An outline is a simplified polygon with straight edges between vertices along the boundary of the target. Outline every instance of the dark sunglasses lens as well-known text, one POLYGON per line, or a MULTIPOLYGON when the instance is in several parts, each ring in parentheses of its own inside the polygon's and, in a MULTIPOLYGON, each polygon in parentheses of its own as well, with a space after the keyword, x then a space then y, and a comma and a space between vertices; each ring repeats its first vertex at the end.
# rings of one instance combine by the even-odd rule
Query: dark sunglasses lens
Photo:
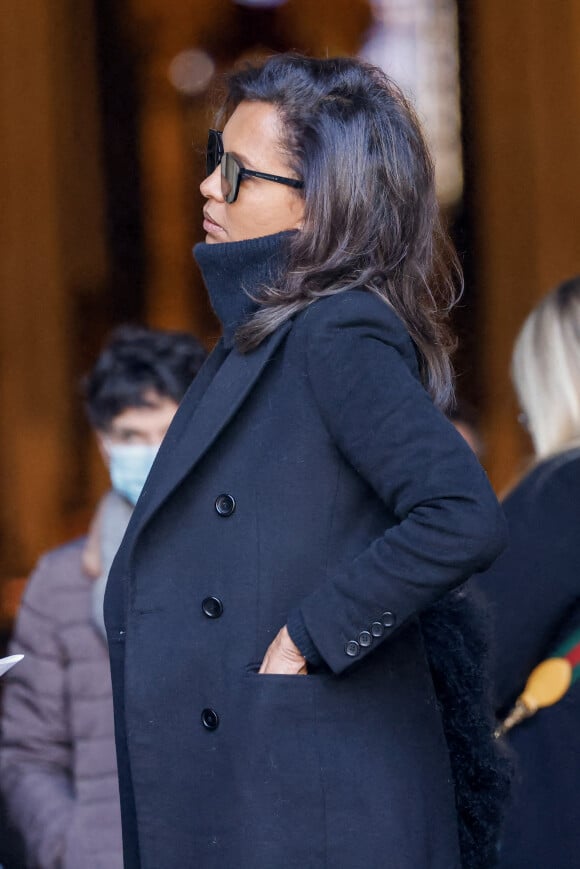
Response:
POLYGON ((220 162, 221 156, 221 145, 220 138, 216 131, 209 130, 208 141, 206 155, 206 175, 208 176, 212 174, 220 162))
POLYGON ((225 154, 222 160, 221 169, 221 188, 223 197, 227 203, 231 203, 236 200, 239 184, 239 176, 240 168, 234 157, 230 154, 225 154))

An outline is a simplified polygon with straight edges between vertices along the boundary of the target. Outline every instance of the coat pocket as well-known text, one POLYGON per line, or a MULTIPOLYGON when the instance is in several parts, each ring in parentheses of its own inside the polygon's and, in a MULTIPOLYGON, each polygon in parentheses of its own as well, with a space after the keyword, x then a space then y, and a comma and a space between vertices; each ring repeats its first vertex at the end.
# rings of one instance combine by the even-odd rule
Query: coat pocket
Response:
POLYGON ((326 865, 324 795, 317 734, 315 676, 260 675, 250 670, 241 677, 240 719, 238 732, 239 748, 235 761, 235 777, 243 808, 245 836, 242 845, 241 869, 270 869, 281 865, 288 869, 320 869, 326 865))
POLYGON ((247 665, 245 669, 245 674, 247 677, 260 679, 265 678, 272 681, 273 685, 278 680, 281 684, 286 680, 291 680, 298 679, 308 681, 321 678, 329 678, 333 675, 326 672, 322 673, 318 671, 305 674, 260 674, 259 670, 262 662, 252 662, 247 665))

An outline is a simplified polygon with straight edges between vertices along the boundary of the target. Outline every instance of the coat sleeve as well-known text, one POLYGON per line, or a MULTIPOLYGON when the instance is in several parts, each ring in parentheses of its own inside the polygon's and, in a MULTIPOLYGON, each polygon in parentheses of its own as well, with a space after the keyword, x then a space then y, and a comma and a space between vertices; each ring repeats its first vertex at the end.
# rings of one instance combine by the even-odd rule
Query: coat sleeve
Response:
POLYGON ((56 869, 60 866, 67 833, 72 817, 74 802, 71 784, 72 753, 64 685, 65 665, 58 640, 58 624, 50 591, 51 561, 48 555, 40 563, 30 580, 22 602, 10 648, 10 654, 22 653, 26 657, 7 675, 4 693, 0 763, 1 784, 10 818, 23 836, 29 862, 40 869, 56 869))
POLYGON ((287 618, 290 635, 309 660, 322 658, 337 675, 362 659, 407 621, 446 592, 489 565, 505 545, 505 526, 503 515, 480 464, 455 429, 435 407, 419 381, 414 346, 395 312, 379 298, 363 291, 352 291, 314 304, 303 317, 307 342, 308 377, 322 418, 334 443, 354 469, 365 479, 392 514, 396 522, 342 571, 325 579, 287 618), (361 632, 369 632, 373 623, 382 622, 385 631, 367 646, 358 642, 361 632))

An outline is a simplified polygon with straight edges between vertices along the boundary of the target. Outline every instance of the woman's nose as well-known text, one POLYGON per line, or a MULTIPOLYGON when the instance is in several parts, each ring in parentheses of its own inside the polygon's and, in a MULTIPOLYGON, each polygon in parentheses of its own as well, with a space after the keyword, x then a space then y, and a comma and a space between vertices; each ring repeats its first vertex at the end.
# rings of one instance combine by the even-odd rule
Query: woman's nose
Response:
POLYGON ((212 199, 224 202, 224 199, 221 188, 221 167, 219 164, 213 172, 202 181, 200 185, 200 191, 203 196, 208 199, 212 199))

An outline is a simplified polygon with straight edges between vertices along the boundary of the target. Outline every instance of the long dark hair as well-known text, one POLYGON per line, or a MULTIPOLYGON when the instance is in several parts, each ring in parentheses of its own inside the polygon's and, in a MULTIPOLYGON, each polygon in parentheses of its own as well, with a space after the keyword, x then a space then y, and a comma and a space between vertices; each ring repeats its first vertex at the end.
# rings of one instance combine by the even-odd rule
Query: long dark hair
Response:
POLYGON ((446 407, 453 397, 451 354, 454 344, 447 323, 450 309, 456 301, 461 272, 455 252, 442 227, 435 190, 433 165, 414 111, 396 85, 379 69, 353 58, 313 59, 291 54, 276 55, 257 66, 249 65, 229 77, 226 112, 231 112, 243 101, 263 101, 277 107, 284 139, 281 143, 293 171, 304 183, 305 217, 302 231, 295 233, 290 243, 288 269, 276 285, 260 289, 261 308, 236 335, 241 351, 250 351, 283 322, 320 297, 355 288, 372 291, 392 306, 407 328, 417 348, 425 386, 439 406, 446 407))

